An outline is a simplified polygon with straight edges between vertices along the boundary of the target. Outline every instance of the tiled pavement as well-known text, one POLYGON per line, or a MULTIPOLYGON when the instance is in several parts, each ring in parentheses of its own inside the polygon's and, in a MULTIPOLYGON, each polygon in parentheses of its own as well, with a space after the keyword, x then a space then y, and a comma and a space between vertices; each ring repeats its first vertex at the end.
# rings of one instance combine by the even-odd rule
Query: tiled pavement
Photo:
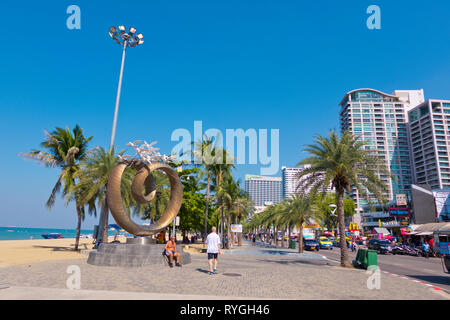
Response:
MULTIPOLYGON (((207 272, 207 259, 205 254, 192 254, 192 263, 179 268, 171 268, 159 266, 140 268, 102 267, 87 264, 85 259, 51 261, 0 268, 0 285, 23 287, 66 288, 66 282, 70 274, 66 273, 68 265, 79 265, 81 272, 81 290, 109 290, 119 292, 133 292, 134 297, 137 292, 172 294, 219 296, 230 296, 240 298, 301 299, 445 299, 445 296, 423 285, 381 273, 381 289, 368 289, 367 280, 370 275, 364 270, 350 269, 343 269, 328 261, 312 254, 301 255, 284 255, 274 254, 273 249, 245 247, 219 256, 218 274, 210 276, 207 272), (265 253, 261 250, 271 250, 265 253)), ((7 289, 0 291, 0 299, 8 299, 7 289)))

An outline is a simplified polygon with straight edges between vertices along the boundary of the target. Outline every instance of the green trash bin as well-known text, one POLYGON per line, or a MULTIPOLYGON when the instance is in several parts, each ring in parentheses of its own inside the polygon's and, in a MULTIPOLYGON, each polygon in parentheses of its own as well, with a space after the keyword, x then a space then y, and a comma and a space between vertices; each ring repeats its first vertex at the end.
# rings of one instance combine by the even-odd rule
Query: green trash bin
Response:
POLYGON ((377 251, 373 250, 367 250, 367 265, 366 269, 369 266, 377 266, 377 255, 378 255, 377 251))
POLYGON ((295 241, 291 241, 291 246, 290 247, 291 249, 295 249, 296 247, 296 242, 295 241))
POLYGON ((356 259, 354 262, 356 266, 362 268, 367 269, 368 262, 367 259, 367 249, 360 248, 359 250, 358 248, 356 259))

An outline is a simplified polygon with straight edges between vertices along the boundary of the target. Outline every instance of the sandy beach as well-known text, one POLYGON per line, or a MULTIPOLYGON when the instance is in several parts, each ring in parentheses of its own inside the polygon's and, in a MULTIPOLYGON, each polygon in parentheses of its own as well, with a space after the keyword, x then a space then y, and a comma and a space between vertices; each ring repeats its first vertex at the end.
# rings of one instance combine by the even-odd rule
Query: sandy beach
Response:
MULTIPOLYGON (((0 241, 0 267, 52 260, 71 259, 84 258, 87 256, 83 253, 74 251, 75 238, 65 238, 63 239, 50 239, 28 240, 6 240, 0 241)), ((91 250, 93 245, 93 239, 80 239, 79 244, 79 250, 91 250)), ((120 237, 121 242, 125 242, 125 238, 120 237)), ((110 241, 112 241, 114 237, 110 237, 110 241)))

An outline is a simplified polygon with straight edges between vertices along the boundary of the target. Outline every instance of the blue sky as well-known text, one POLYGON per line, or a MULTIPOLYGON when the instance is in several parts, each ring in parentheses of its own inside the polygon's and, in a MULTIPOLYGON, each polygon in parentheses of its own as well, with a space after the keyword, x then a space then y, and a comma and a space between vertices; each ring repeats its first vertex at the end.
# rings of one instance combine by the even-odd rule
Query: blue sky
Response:
MULTIPOLYGON (((342 1, 247 1, 243 0, 211 1, 136 1, 133 6, 124 1, 6 1, 0 3, 1 23, 4 36, 1 46, 0 108, 1 201, 0 226, 49 227, 76 227, 76 216, 73 206, 65 207, 61 199, 50 213, 43 207, 59 173, 18 157, 18 153, 37 148, 44 136, 43 130, 80 124, 87 135, 94 135, 91 146, 100 145, 108 148, 121 58, 121 48, 108 37, 108 28, 112 25, 132 25, 144 34, 145 44, 127 51, 116 139, 116 145, 123 150, 127 142, 139 139, 157 142, 163 153, 169 153, 176 143, 170 140, 171 133, 178 128, 185 128, 193 133, 194 120, 202 120, 203 128, 234 129, 280 129, 280 165, 295 166, 304 156, 301 151, 304 144, 311 143, 314 134, 326 134, 329 129, 338 128, 338 104, 347 91, 357 88, 370 87, 389 93, 396 89, 424 89, 426 98, 450 99, 450 25, 448 21, 450 6, 448 1, 342 1), (66 26, 66 9, 73 3, 81 8, 81 30, 69 30, 66 26), (374 3, 381 8, 381 30, 368 30, 366 8, 374 3)), ((245 173, 260 174, 260 165, 242 165, 234 174, 243 180, 245 173)), ((84 227, 91 227, 97 219, 87 217, 84 227)))

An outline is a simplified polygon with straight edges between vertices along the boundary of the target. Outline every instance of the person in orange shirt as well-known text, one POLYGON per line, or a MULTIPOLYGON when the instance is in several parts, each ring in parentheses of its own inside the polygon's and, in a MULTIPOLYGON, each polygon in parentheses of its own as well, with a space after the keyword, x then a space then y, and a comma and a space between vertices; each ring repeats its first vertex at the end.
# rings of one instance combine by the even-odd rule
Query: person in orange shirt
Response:
POLYGON ((172 269, 173 265, 173 258, 175 257, 177 267, 181 267, 180 262, 179 264, 180 258, 180 254, 177 252, 176 247, 175 236, 172 235, 170 239, 167 243, 165 247, 166 256, 167 254, 169 257, 169 265, 172 269))
POLYGON ((159 245, 160 244, 164 244, 165 240, 165 232, 163 231, 161 231, 158 235, 157 237, 159 245))

